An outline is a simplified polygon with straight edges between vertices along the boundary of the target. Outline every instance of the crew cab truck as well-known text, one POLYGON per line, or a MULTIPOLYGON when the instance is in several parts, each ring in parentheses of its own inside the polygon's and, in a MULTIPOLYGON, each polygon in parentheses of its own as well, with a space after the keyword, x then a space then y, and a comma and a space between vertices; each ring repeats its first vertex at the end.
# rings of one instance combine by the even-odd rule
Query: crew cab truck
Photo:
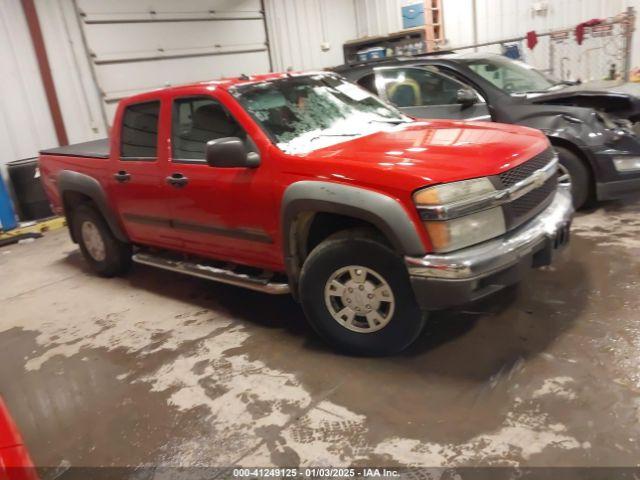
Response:
POLYGON ((43 151, 40 158, 41 179, 55 211, 65 214, 73 241, 78 242, 85 259, 98 274, 108 277, 126 272, 132 261, 273 294, 291 293, 300 303, 313 328, 335 348, 360 354, 383 355, 401 351, 419 337, 428 311, 447 308, 481 298, 519 280, 528 268, 550 264, 555 250, 567 243, 573 210, 569 189, 557 185, 557 157, 542 132, 523 127, 490 123, 450 121, 416 121, 332 72, 298 74, 270 74, 167 88, 123 99, 117 109, 110 139, 43 151))

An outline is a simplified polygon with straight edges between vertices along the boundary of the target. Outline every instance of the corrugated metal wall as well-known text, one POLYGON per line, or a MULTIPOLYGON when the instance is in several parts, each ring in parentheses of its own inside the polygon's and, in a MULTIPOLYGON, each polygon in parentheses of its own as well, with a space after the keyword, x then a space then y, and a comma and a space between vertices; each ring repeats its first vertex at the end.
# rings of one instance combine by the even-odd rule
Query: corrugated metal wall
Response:
MULTIPOLYGON (((623 12, 628 7, 633 5, 640 14, 640 0, 552 0, 544 1, 522 0, 476 0, 477 16, 477 41, 481 43, 489 41, 522 36, 531 30, 542 32, 576 26, 580 22, 596 18, 611 17, 623 12), (536 12, 533 5, 546 6, 546 10, 536 12)), ((601 79, 609 63, 615 63, 617 69, 622 68, 621 52, 618 42, 610 41, 607 48, 590 50, 590 46, 586 44, 580 49, 570 40, 565 47, 559 47, 556 57, 560 55, 567 56, 568 64, 574 72, 567 77, 588 80, 601 79)), ((471 12, 473 0, 444 1, 445 34, 452 47, 474 43, 471 12)), ((523 52, 526 60, 541 69, 551 68, 549 41, 547 36, 532 51, 523 46, 523 52)), ((631 66, 640 66, 639 33, 635 32, 635 49, 632 49, 631 66)), ((557 57, 553 75, 560 75, 557 57)), ((498 52, 499 46, 486 48, 498 52)))
MULTIPOLYGON (((354 0, 264 0, 268 21, 268 33, 263 20, 261 0, 150 0, 143 2, 124 0, 35 0, 48 57, 69 141, 75 143, 105 136, 118 98, 135 92, 164 86, 235 75, 267 72, 270 68, 266 41, 268 35, 274 70, 318 69, 342 63, 342 43, 357 36, 354 0), (222 51, 247 50, 227 55, 207 55, 211 50, 222 51), (167 22, 171 18, 191 18, 199 16, 202 21, 167 22), (231 17, 232 20, 215 21, 206 17, 231 17), (127 23, 133 19, 154 21, 127 23), (189 57, 190 52, 203 55, 189 57)), ((0 76, 0 164, 18 158, 37 155, 38 149, 57 145, 20 0, 0 0, 0 45, 4 74, 0 76)))
MULTIPOLYGON (((640 0, 476 0, 477 16, 477 42, 484 42, 525 35, 527 31, 534 30, 542 32, 553 29, 569 27, 585 20, 614 16, 632 5, 640 16, 640 0), (534 4, 548 5, 545 14, 535 14, 533 10, 534 4)), ((402 29, 400 11, 402 0, 356 0, 356 8, 358 31, 359 36, 385 35, 402 29)), ((446 37, 450 46, 473 44, 472 0, 443 0, 443 16, 446 37)), ((632 52, 632 65, 640 67, 640 34, 636 33, 635 48, 632 52)), ((532 55, 542 57, 547 54, 540 49, 532 55)), ((539 58, 539 64, 544 65, 547 59, 539 58)), ((640 29, 640 18, 635 28, 640 29)))
POLYGON ((74 143, 105 137, 107 133, 107 123, 102 113, 98 87, 93 78, 86 50, 83 43, 80 25, 73 0, 36 0, 36 6, 47 53, 69 142, 74 143))
POLYGON ((110 122, 119 99, 133 94, 170 85, 182 84, 215 78, 265 72, 270 68, 265 26, 260 0, 193 0, 178 2, 171 0, 154 0, 150 2, 132 2, 128 0, 76 0, 84 39, 90 54, 96 81, 106 104, 106 115, 110 122))
MULTIPOLYGON (((567 27, 589 19, 612 16, 622 12, 630 5, 640 9, 640 0, 476 0, 478 21, 478 42, 524 35, 529 30, 543 31, 567 27), (535 14, 533 8, 534 4, 547 5, 546 14, 535 14)), ((443 4, 446 36, 452 45, 456 45, 472 43, 473 37, 471 12, 473 0, 444 0, 443 4)))
POLYGON ((170 0, 154 0, 141 3, 124 0, 36 0, 52 70, 70 140, 75 142, 104 136, 119 98, 133 93, 163 86, 236 75, 267 72, 270 68, 266 42, 269 37, 273 69, 279 72, 291 68, 298 70, 322 68, 342 63, 342 43, 357 36, 354 4, 353 0, 264 0, 267 17, 267 32, 262 17, 260 0, 188 0, 177 2, 170 0), (236 52, 226 55, 206 55, 213 52, 236 52), (220 17, 232 18, 224 21, 211 20, 220 17), (128 23, 136 18, 147 22, 128 23), (188 57, 192 53, 202 56, 188 57))
POLYGON ((27 26, 19 1, 4 1, 0 2, 0 58, 2 62, 2 72, 0 76, 0 167, 10 161, 35 155, 39 148, 56 145, 56 137, 27 26))
POLYGON ((358 37, 384 35, 402 30, 401 0, 356 0, 357 31, 358 37))
POLYGON ((343 63, 342 43, 357 37, 355 6, 353 0, 266 0, 266 16, 274 71, 284 71, 290 68, 298 70, 320 69, 343 63))

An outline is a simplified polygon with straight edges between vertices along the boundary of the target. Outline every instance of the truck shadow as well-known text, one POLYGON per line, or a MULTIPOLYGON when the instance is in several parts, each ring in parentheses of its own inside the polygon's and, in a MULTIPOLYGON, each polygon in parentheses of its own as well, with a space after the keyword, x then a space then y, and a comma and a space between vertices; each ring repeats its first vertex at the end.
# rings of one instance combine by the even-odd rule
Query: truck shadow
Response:
POLYGON ((590 288, 588 275, 581 261, 562 261, 551 271, 532 271, 522 283, 505 289, 491 296, 459 309, 432 313, 420 338, 400 356, 406 360, 417 361, 431 372, 463 377, 469 379, 485 380, 490 375, 505 368, 509 369, 521 361, 546 351, 565 331, 569 330, 584 313, 590 288))
MULTIPOLYGON (((394 357, 359 359, 336 353, 318 337, 306 321, 302 309, 289 295, 273 296, 199 279, 136 264, 127 277, 113 280, 128 282, 132 288, 145 290, 163 297, 199 306, 203 309, 233 319, 252 331, 260 331, 283 349, 301 348, 313 356, 319 355, 333 364, 346 360, 360 362, 366 361, 391 368, 399 363, 414 363, 424 374, 435 373, 484 380, 503 366, 542 352, 579 318, 584 308, 589 288, 588 279, 581 262, 563 261, 552 271, 532 271, 521 285, 507 288, 487 298, 456 310, 433 312, 428 316, 425 328, 419 339, 404 352, 394 357)), ((66 261, 91 275, 78 250, 67 255, 66 261)))

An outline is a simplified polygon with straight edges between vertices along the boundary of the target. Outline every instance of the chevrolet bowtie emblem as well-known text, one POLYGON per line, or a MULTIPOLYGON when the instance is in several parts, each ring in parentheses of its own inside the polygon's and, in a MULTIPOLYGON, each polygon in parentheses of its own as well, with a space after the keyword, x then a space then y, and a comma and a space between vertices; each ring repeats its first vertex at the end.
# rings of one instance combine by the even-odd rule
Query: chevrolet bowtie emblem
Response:
POLYGON ((545 182, 546 181, 546 177, 545 173, 541 171, 536 171, 532 176, 532 181, 533 185, 537 188, 541 187, 545 182))

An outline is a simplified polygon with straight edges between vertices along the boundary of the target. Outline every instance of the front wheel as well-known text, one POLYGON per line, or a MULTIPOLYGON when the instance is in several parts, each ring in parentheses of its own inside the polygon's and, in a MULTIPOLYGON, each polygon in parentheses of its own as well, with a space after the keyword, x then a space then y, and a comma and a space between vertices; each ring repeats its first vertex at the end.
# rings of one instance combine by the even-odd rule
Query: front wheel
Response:
POLYGON ((300 297, 304 311, 313 328, 330 344, 340 350, 350 353, 376 356, 394 354, 406 348, 418 337, 424 326, 424 317, 416 302, 402 258, 381 242, 369 237, 363 236, 361 231, 355 230, 340 233, 324 241, 311 252, 302 269, 300 281, 300 297))
POLYGON ((570 184, 574 208, 577 210, 586 205, 591 196, 592 188, 591 176, 588 168, 578 156, 566 148, 560 147, 554 147, 559 156, 559 184, 569 186, 570 184))

